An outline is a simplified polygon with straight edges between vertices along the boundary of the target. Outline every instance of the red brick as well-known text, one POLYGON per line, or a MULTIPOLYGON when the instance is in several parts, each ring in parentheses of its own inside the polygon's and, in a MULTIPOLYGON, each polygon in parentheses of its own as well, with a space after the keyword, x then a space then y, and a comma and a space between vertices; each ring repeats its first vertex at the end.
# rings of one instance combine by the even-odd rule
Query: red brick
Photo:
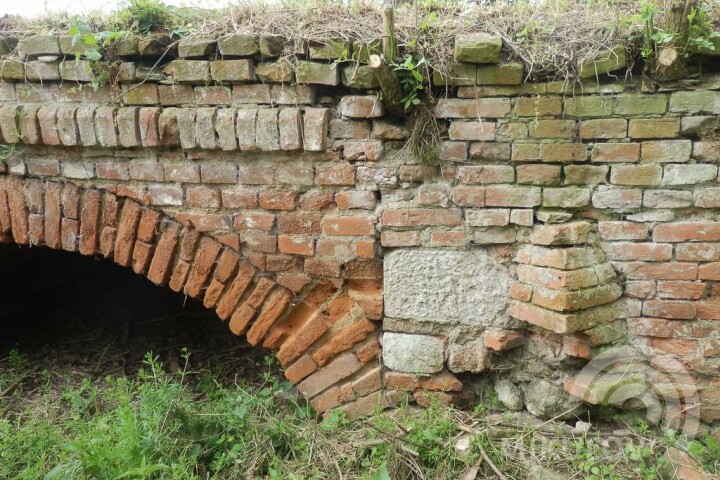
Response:
POLYGON ((462 212, 458 209, 428 209, 409 208, 394 210, 388 209, 383 212, 382 217, 383 225, 388 226, 457 226, 461 224, 462 220, 462 212))
POLYGON ((656 263, 636 262, 630 262, 626 263, 615 263, 614 265, 626 275, 630 279, 636 279, 643 280, 647 279, 668 280, 695 280, 698 275, 698 266, 696 263, 680 262, 656 263))
POLYGON ((321 166, 316 168, 316 182, 318 185, 333 186, 350 186, 355 184, 355 167, 351 166, 333 167, 321 166))
POLYGON ((373 235, 375 232, 375 216, 347 216, 343 217, 333 216, 326 216, 323 220, 323 232, 328 235, 339 236, 350 236, 373 235))
MULTIPOLYGON (((246 235, 241 235, 241 240, 251 251, 262 253, 274 253, 277 249, 277 237, 274 235, 246 235)), ((264 268, 264 259, 262 268, 264 268)))
POLYGON ((220 208, 221 202, 221 196, 220 191, 214 189, 203 187, 188 187, 186 190, 186 200, 187 206, 192 207, 216 210, 220 208))
POLYGON ((676 255, 676 259, 682 261, 697 261, 701 262, 716 261, 720 260, 720 243, 687 243, 685 244, 678 244, 675 249, 676 255))
POLYGON ((255 274, 255 270, 248 262, 241 262, 238 267, 238 272, 227 290, 218 303, 216 312, 222 320, 226 320, 231 316, 238 304, 240 299, 252 281, 255 274))
POLYGON ((597 143, 592 151, 592 162, 615 163, 631 163, 639 161, 640 151, 640 143, 597 143))
POLYGON ((241 190, 235 189, 233 190, 222 190, 221 194, 223 207, 232 209, 249 208, 255 208, 258 204, 258 194, 249 190, 241 190))
POLYGON ((220 256, 214 274, 214 278, 225 284, 230 279, 237 270, 240 259, 240 255, 235 251, 231 249, 225 248, 220 256))
POLYGON ((459 206, 481 207, 485 205, 485 188, 479 187, 456 187, 452 190, 451 197, 454 203, 459 206))
POLYGON ((173 163, 165 165, 165 179, 168 181, 190 183, 200 183, 200 169, 199 165, 191 163, 173 163))
POLYGON ((339 192, 335 196, 335 200, 339 209, 373 209, 376 204, 376 200, 374 192, 370 191, 357 191, 352 190, 339 192))
POLYGON ((304 355, 286 369, 284 375, 291 383, 296 384, 319 368, 310 355, 304 355))
POLYGON ((147 276, 149 280, 158 285, 164 284, 169 281, 172 269, 180 228, 177 224, 168 224, 162 233, 159 240, 149 267, 147 276))
POLYGON ((248 332, 247 337, 249 343, 256 345, 261 342, 274 323, 288 308, 293 297, 292 291, 282 287, 277 289, 269 295, 262 308, 256 320, 248 332))
POLYGON ((77 251, 79 231, 79 221, 63 217, 61 225, 61 241, 63 249, 72 252, 77 251))
POLYGON ((130 176, 128 164, 127 162, 123 162, 111 161, 113 162, 101 163, 96 164, 96 171, 98 178, 113 180, 129 180, 130 176))
POLYGON ((644 243, 620 242, 610 243, 605 245, 604 249, 611 260, 640 261, 664 261, 672 259, 672 244, 644 243))
POLYGON ((221 184, 235 184, 238 180, 238 170, 234 163, 218 163, 216 164, 201 164, 200 169, 202 182, 206 183, 221 184))
POLYGON ((277 283, 288 288, 293 291, 297 293, 301 292, 311 281, 311 278, 306 275, 302 274, 286 273, 279 273, 277 277, 277 283))
POLYGON ((30 245, 41 245, 44 241, 44 219, 43 215, 39 214, 32 213, 28 215, 28 233, 29 241, 30 245))
POLYGON ((292 210, 295 208, 295 204, 297 197, 297 192, 267 191, 261 191, 259 195, 259 206, 264 209, 271 210, 292 210))
POLYGON ((287 255, 277 254, 268 254, 266 258, 266 265, 265 270, 268 272, 287 272, 298 273, 302 272, 303 262, 302 258, 287 255))
POLYGON ((255 309, 246 304, 243 304, 233 313, 229 323, 229 328, 234 334, 239 335, 245 331, 250 324, 256 313, 255 309))
POLYGON ((697 314, 698 319, 703 320, 720 320, 720 298, 712 298, 707 300, 696 302, 695 303, 697 314))
POLYGON ((209 277, 221 247, 220 243, 208 237, 203 237, 200 241, 193 264, 186 283, 184 291, 189 296, 193 298, 201 298, 203 293, 203 289, 209 277))
POLYGON ((140 274, 147 272, 152 259, 155 247, 154 245, 138 240, 135 244, 133 251, 132 267, 134 272, 140 274))
POLYGON ((715 262, 702 265, 699 268, 698 278, 705 280, 713 280, 720 281, 720 262, 715 262))
POLYGON ((275 215, 268 213, 258 213, 246 212, 244 213, 240 213, 235 216, 233 223, 236 230, 243 231, 251 230, 269 232, 272 230, 275 220, 275 215))
POLYGON ((656 290, 656 283, 653 281, 627 281, 625 287, 625 295, 629 297, 644 299, 652 298, 655 294, 656 290))
POLYGON ((160 144, 158 125, 159 109, 152 107, 144 107, 139 109, 138 120, 141 140, 144 147, 154 147, 160 144))
POLYGON ((355 244, 355 252, 358 257, 367 258, 374 258, 376 253, 376 242, 373 240, 358 240, 355 244))
POLYGON ((340 277, 341 265, 337 260, 312 258, 308 258, 305 262, 305 272, 311 275, 325 277, 340 277))
POLYGON ((457 177, 460 182, 466 184, 483 184, 506 183, 513 183, 515 178, 514 170, 512 166, 504 165, 491 165, 489 166, 461 166, 457 168, 457 177))
POLYGON ((649 345, 653 348, 657 350, 675 355, 680 355, 682 356, 689 355, 695 352, 697 348, 697 340, 671 338, 649 338, 649 345))
POLYGON ((525 343, 526 339, 524 332, 520 331, 499 331, 487 330, 484 335, 484 343, 486 347, 496 351, 504 351, 513 349, 525 343))
POLYGON ((435 231, 430 233, 430 241, 429 245, 433 247, 460 247, 465 246, 470 242, 470 238, 466 232, 462 231, 435 231))
POLYGON ((278 227, 281 233, 292 234, 315 235, 319 235, 321 232, 321 225, 322 215, 311 213, 292 213, 290 214, 280 214, 277 216, 278 222, 278 227))
POLYGON ((657 242, 674 242, 697 241, 704 241, 709 242, 716 241, 720 241, 720 223, 704 222, 680 222, 676 223, 661 224, 655 227, 653 234, 653 240, 657 242))
POLYGON ((80 188, 76 185, 71 183, 66 183, 64 187, 62 198, 62 206, 63 216, 72 219, 79 219, 80 188))
POLYGON ((98 242, 98 229, 100 217, 100 193, 94 190, 90 190, 85 192, 81 214, 80 237, 80 241, 79 250, 82 255, 95 255, 98 242))
POLYGON ((278 236, 278 247, 280 252, 293 255, 297 255, 310 256, 314 254, 314 239, 307 237, 297 237, 282 234, 278 236))
POLYGON ((312 357, 319 366, 323 366, 339 354, 349 349, 354 345, 365 339, 369 334, 375 330, 374 324, 366 319, 362 319, 357 322, 341 330, 324 342, 325 343, 312 353, 312 357))
POLYGON ((510 207, 521 207, 528 208, 540 205, 541 201, 541 192, 540 188, 534 187, 487 187, 485 193, 485 203, 487 206, 510 207))
POLYGON ((142 211, 140 205, 133 201, 125 200, 119 225, 116 242, 114 250, 114 261, 120 265, 126 266, 130 266, 132 257, 132 252, 134 244, 138 225, 142 211))
POLYGON ((659 300, 646 300, 643 305, 643 315, 653 317, 675 319, 685 319, 687 320, 695 318, 696 314, 696 310, 693 302, 681 301, 659 300))
POLYGON ((300 208, 303 210, 324 210, 336 207, 334 196, 335 196, 332 192, 316 191, 311 191, 305 193, 300 196, 300 208))
POLYGON ((45 222, 44 220, 45 229, 44 236, 47 246, 54 249, 59 249, 61 245, 60 235, 61 221, 62 216, 61 211, 61 205, 62 185, 60 184, 51 182, 46 185, 45 190, 45 205, 44 209, 45 215, 45 222))
POLYGON ((601 236, 604 240, 646 240, 648 236, 648 230, 647 225, 640 223, 624 221, 601 221, 598 225, 601 236))
POLYGON ((416 231, 395 232, 391 231, 385 231, 381 233, 381 245, 388 247, 403 247, 420 245, 421 241, 420 232, 416 231))
POLYGON ((696 300, 702 298, 705 293, 707 285, 704 283, 691 282, 685 281, 659 281, 657 287, 658 297, 666 299, 677 299, 696 300))

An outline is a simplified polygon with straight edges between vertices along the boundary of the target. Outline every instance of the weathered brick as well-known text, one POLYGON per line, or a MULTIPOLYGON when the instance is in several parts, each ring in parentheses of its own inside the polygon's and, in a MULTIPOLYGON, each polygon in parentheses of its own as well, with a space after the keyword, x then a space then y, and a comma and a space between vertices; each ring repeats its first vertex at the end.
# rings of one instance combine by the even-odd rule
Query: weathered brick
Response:
POLYGON ((302 148, 302 123, 300 110, 296 108, 284 108, 279 111, 278 121, 279 137, 279 145, 282 150, 298 150, 302 148))
POLYGON ((395 210, 389 209, 384 211, 382 215, 382 223, 386 226, 456 226, 461 224, 462 218, 462 212, 458 209, 428 209, 410 208, 408 209, 395 210))
POLYGON ((593 146, 591 158, 593 162, 614 163, 631 163, 638 162, 640 157, 640 144, 636 143, 604 143, 593 146))
POLYGON ((541 201, 541 189, 536 187, 487 187, 485 191, 485 204, 490 207, 494 206, 505 207, 532 207, 540 205, 541 201))
POLYGON ((227 56, 252 56, 259 53, 258 39, 251 35, 236 33, 218 38, 218 48, 221 54, 227 56))
POLYGON ((706 222, 678 222, 657 225, 653 231, 653 240, 657 242, 675 242, 698 241, 720 241, 720 223, 706 222))
POLYGON ((660 119, 630 119, 629 124, 628 137, 635 139, 656 138, 660 139, 665 138, 674 138, 679 136, 680 126, 680 118, 662 118, 660 119))
POLYGON ((592 120, 584 120, 579 123, 579 136, 583 139, 620 139, 626 137, 627 133, 627 120, 621 119, 596 119, 592 120))
POLYGON ((656 94, 626 94, 615 96, 614 112, 618 115, 656 115, 663 114, 667 111, 668 99, 667 95, 655 93, 656 94))
POLYGON ((529 133, 532 138, 561 138, 568 139, 573 138, 576 134, 577 123, 573 120, 535 120, 529 123, 529 133))
MULTIPOLYGON (((198 147, 206 149, 212 149, 216 148, 215 120, 217 112, 217 108, 213 107, 205 107, 201 108, 197 108, 195 112, 195 136, 198 147)), ((182 139, 182 125, 181 127, 181 141, 182 139)))
POLYGON ((613 97, 603 96, 577 96, 564 99, 564 105, 565 115, 579 118, 592 117, 608 117, 612 115, 613 101, 613 97))
POLYGON ((663 177, 662 185, 676 186, 677 185, 693 185, 706 182, 716 182, 718 175, 718 170, 716 166, 712 165, 699 164, 685 165, 673 165, 665 165, 663 177))
POLYGON ((449 133, 449 138, 452 140, 463 140, 486 141, 490 141, 495 140, 495 122, 469 121, 453 121, 450 126, 449 133))
POLYGON ((510 100, 506 98, 479 98, 477 99, 442 99, 438 101, 435 110, 435 116, 442 118, 501 118, 509 114, 511 107, 510 100))
POLYGON ((720 92, 708 91, 689 91, 685 92, 675 92, 670 95, 670 111, 694 114, 703 113, 716 114, 720 114, 720 92))
POLYGON ((607 183, 607 179, 609 170, 609 166, 577 165, 568 165, 563 167, 565 184, 570 185, 593 185, 607 183))
POLYGON ((325 148, 329 122, 329 109, 325 108, 306 108, 303 115, 303 138, 305 151, 323 151, 325 148))
POLYGON ((543 200, 542 204, 544 207, 565 208, 576 208, 583 207, 589 204, 590 200, 590 190, 585 188, 567 187, 562 188, 545 188, 543 191, 543 200))
POLYGON ((502 46, 502 39, 498 36, 482 33, 475 33, 471 34, 462 34, 456 35, 454 45, 454 59, 459 62, 476 63, 498 63, 502 46))
POLYGON ((343 96, 339 104, 338 109, 341 116, 347 118, 359 118, 364 119, 382 117, 384 114, 384 106, 382 101, 379 96, 365 96, 354 95, 350 96, 343 96))
POLYGON ((462 166, 457 168, 457 177, 460 182, 466 184, 482 184, 505 183, 513 183, 515 178, 514 170, 512 166, 507 166, 493 165, 491 166, 462 166))
POLYGON ((327 64, 304 61, 299 61, 296 68, 296 78, 298 83, 305 84, 315 84, 332 86, 336 86, 340 84, 340 71, 337 64, 327 64))
POLYGON ((676 140, 672 141, 654 141, 642 142, 641 147, 641 162, 650 162, 661 163, 665 162, 680 163, 684 163, 689 161, 692 149, 692 142, 689 140, 676 140))
POLYGON ((613 165, 611 169, 610 179, 611 183, 620 185, 643 186, 648 186, 659 185, 661 181, 663 172, 662 167, 655 165, 613 165))

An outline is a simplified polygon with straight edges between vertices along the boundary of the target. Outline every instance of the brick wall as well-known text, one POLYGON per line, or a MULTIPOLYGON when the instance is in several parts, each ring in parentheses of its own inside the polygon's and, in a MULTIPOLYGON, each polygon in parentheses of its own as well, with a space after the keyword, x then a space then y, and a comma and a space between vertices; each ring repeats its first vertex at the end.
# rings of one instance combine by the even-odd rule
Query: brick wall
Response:
POLYGON ((546 417, 557 412, 531 397, 539 387, 563 394, 581 365, 610 346, 629 345, 659 366, 668 358, 680 360, 699 387, 704 421, 720 419, 719 397, 720 336, 713 323, 720 319, 720 209, 718 118, 720 114, 720 76, 712 72, 692 81, 651 88, 625 72, 625 55, 591 61, 580 71, 593 73, 576 85, 550 81, 524 83, 523 64, 500 62, 500 49, 472 49, 479 43, 497 43, 486 36, 459 41, 452 76, 434 75, 437 100, 432 108, 444 131, 435 161, 417 160, 404 148, 411 124, 386 114, 370 67, 332 61, 353 45, 341 42, 309 43, 300 49, 297 66, 279 60, 278 38, 237 35, 218 39, 186 39, 169 47, 160 39, 124 39, 115 47, 120 60, 113 72, 113 84, 91 89, 92 71, 66 37, 44 36, 25 39, 0 62, 0 141, 15 146, 0 165, 0 239, 106 257, 201 301, 252 343, 276 350, 289 378, 322 411, 342 405, 352 416, 398 400, 397 391, 409 391, 420 404, 427 401, 426 391, 440 391, 446 401, 463 401, 477 375, 522 393, 519 406, 546 417), (383 362, 376 360, 382 342, 383 362))

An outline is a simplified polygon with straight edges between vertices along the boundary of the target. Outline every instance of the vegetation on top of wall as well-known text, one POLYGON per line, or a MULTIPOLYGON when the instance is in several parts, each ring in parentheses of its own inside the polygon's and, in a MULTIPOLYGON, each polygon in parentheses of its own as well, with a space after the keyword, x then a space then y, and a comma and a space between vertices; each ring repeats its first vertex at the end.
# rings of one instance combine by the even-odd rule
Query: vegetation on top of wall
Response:
MULTIPOLYGON (((454 39, 457 34, 472 32, 487 32, 501 36, 507 48, 527 64, 528 78, 542 76, 565 78, 574 76, 579 65, 619 46, 634 51, 638 46, 646 57, 652 56, 657 48, 673 39, 681 42, 684 54, 714 49, 713 30, 717 30, 720 16, 720 3, 716 0, 688 0, 693 5, 684 15, 691 18, 686 33, 678 34, 665 19, 671 16, 675 0, 547 0, 541 3, 526 1, 469 2, 465 0, 417 0, 396 6, 395 21, 396 40, 401 50, 423 58, 432 68, 444 74, 450 72, 454 39)), ((218 10, 207 10, 167 7, 159 0, 128 0, 124 8, 109 16, 91 15, 82 20, 94 32, 170 33, 176 35, 218 36, 234 32, 282 36, 288 40, 287 58, 293 58, 295 41, 340 39, 370 44, 383 36, 382 8, 378 3, 360 0, 346 7, 340 0, 286 1, 269 4, 262 2, 241 4, 218 10)), ((31 20, 14 17, 0 18, 0 34, 18 36, 49 32, 66 33, 77 20, 67 15, 52 15, 31 20)))

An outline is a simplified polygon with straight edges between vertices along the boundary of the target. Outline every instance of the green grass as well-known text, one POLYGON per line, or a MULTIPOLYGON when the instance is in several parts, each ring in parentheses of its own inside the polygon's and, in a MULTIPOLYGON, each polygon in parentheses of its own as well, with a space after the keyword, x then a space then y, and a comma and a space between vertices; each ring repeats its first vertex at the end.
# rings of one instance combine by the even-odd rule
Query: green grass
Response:
MULTIPOLYGON (((36 373, 16 350, 0 363, 0 430, 0 478, 5 479, 340 479, 396 480, 415 479, 459 479, 478 470, 477 478, 494 477, 493 470, 498 469, 508 478, 524 478, 530 465, 541 465, 563 473, 564 477, 600 479, 652 478, 665 446, 680 443, 670 435, 658 435, 641 426, 635 430, 633 442, 614 452, 601 445, 602 433, 573 436, 563 432, 561 424, 540 425, 520 421, 518 416, 492 413, 492 405, 480 413, 471 414, 435 404, 424 410, 405 405, 398 409, 353 422, 338 414, 321 419, 276 376, 276 367, 269 361, 262 381, 253 385, 221 385, 207 376, 189 372, 187 359, 177 374, 166 373, 157 359, 148 354, 142 370, 134 377, 108 377, 97 380, 68 381, 63 388, 55 387, 57 372, 36 373), (31 371, 41 379, 30 390, 21 387, 31 371)), ((708 437, 684 446, 710 469, 718 472, 719 446, 708 437)))

